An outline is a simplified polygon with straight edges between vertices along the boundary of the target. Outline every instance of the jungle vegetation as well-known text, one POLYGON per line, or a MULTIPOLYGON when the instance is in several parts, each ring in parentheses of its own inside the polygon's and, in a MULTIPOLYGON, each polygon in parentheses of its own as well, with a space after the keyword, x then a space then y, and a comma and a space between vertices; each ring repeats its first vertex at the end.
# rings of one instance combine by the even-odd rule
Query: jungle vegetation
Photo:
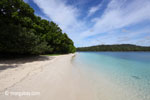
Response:
POLYGON ((32 8, 26 3, 22 0, 0 0, 0 54, 27 54, 31 55, 50 54, 61 54, 72 53, 76 51, 76 49, 72 40, 68 37, 66 33, 63 33, 61 29, 57 24, 52 21, 50 21, 43 19, 40 17, 35 15, 34 12, 33 8, 32 8))

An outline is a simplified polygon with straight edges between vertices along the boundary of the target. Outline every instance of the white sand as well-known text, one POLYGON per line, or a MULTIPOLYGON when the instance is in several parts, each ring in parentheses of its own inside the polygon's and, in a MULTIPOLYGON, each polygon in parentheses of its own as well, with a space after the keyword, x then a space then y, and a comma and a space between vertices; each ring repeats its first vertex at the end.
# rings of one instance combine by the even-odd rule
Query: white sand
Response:
POLYGON ((71 64, 71 60, 74 55, 75 54, 71 54, 67 55, 64 55, 55 57, 51 61, 51 57, 48 57, 48 59, 29 62, 23 63, 13 63, 9 64, 5 63, 0 64, 0 66, 17 66, 19 67, 5 69, 0 71, 0 92, 1 90, 0 100, 97 100, 96 94, 92 88, 88 83, 84 77, 76 67, 71 64), (36 92, 38 94, 32 95, 33 91, 34 93, 36 92), (20 96, 18 96, 18 93, 20 93, 20 96), (31 95, 33 96, 29 96, 29 94, 31 95))

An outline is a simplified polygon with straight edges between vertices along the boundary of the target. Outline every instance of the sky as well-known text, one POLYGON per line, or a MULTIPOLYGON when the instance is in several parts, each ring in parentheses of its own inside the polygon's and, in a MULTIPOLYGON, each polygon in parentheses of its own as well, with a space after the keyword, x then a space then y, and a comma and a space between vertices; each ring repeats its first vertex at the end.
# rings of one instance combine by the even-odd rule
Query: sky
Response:
POLYGON ((23 0, 27 3, 35 10, 35 14, 46 20, 53 21, 60 26, 59 27, 63 30, 63 32, 67 33, 69 37, 73 40, 76 47, 90 46, 94 45, 109 44, 132 44, 144 46, 150 46, 150 0, 23 0))

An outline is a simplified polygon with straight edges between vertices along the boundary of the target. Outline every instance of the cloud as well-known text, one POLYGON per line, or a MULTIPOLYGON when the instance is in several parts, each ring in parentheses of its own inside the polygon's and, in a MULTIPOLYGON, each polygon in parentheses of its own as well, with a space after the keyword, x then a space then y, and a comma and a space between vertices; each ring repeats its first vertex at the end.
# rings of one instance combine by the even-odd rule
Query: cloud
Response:
POLYGON ((70 31, 75 30, 75 29, 80 27, 80 25, 81 27, 83 23, 78 19, 79 14, 79 10, 73 6, 69 5, 67 5, 65 1, 61 0, 43 0, 45 1, 41 0, 33 0, 42 10, 50 19, 58 24, 64 31, 68 31, 68 30, 70 31))
MULTIPOLYGON (((50 19, 55 22, 62 28, 63 32, 64 32, 68 33, 69 37, 75 42, 76 46, 86 46, 99 44, 104 43, 108 44, 125 43, 135 43, 139 40, 133 38, 142 35, 144 31, 150 32, 149 28, 147 26, 146 28, 140 27, 140 31, 135 28, 133 31, 126 29, 126 27, 128 27, 132 28, 136 25, 141 27, 141 23, 150 22, 150 15, 149 11, 150 7, 150 1, 148 0, 108 0, 110 1, 106 3, 102 2, 106 0, 104 0, 99 4, 93 7, 87 6, 91 8, 88 11, 88 15, 86 15, 86 16, 82 14, 83 9, 79 8, 73 4, 68 4, 66 1, 68 0, 33 0, 47 17, 44 19, 50 19), (91 15, 96 14, 96 17, 95 17, 91 15), (100 15, 98 15, 100 11, 102 11, 100 15)), ((78 0, 77 1, 82 4, 80 5, 81 7, 83 3, 84 4, 86 4, 90 1, 87 0, 86 2, 82 3, 78 0)), ((83 10, 87 12, 85 9, 83 10)))
POLYGON ((61 0, 44 0, 46 1, 40 0, 34 0, 35 3, 42 9, 44 13, 54 21, 64 28, 71 26, 71 22, 72 23, 76 21, 75 15, 76 17, 75 13, 77 9, 74 9, 74 8, 70 6, 66 6, 64 1, 63 3, 61 0))
POLYGON ((126 0, 113 0, 108 4, 107 8, 102 16, 98 18, 96 18, 96 21, 93 27, 89 30, 87 30, 81 34, 82 38, 92 36, 98 34, 107 32, 118 29, 132 25, 134 25, 147 20, 150 20, 150 15, 149 11, 150 7, 150 1, 148 0, 133 0, 130 2, 126 0), (93 32, 89 31, 91 30, 95 30, 93 32))
POLYGON ((101 2, 99 5, 95 6, 90 8, 88 12, 88 17, 94 14, 95 13, 101 8, 102 4, 101 2))
POLYGON ((144 38, 140 39, 134 43, 136 44, 146 46, 150 46, 149 43, 150 45, 150 39, 144 38))
POLYGON ((107 32, 107 35, 105 32, 105 35, 103 35, 97 36, 93 38, 89 38, 86 42, 86 46, 96 45, 103 44, 130 44, 145 45, 149 45, 148 40, 150 37, 150 29, 147 27, 144 28, 135 30, 131 30, 123 29, 123 32, 122 29, 118 30, 112 31, 107 32))

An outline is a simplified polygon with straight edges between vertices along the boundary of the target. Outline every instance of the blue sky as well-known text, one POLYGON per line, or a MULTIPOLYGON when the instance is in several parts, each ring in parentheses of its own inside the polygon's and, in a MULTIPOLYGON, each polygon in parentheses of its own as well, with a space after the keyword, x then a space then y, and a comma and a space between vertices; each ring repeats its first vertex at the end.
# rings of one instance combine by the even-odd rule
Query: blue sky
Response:
POLYGON ((74 41, 76 47, 87 46, 103 44, 133 44, 146 46, 150 46, 150 0, 23 0, 26 2, 35 10, 35 14, 41 17, 50 21, 52 20, 56 23, 62 28, 63 32, 66 32, 70 38, 74 41))

